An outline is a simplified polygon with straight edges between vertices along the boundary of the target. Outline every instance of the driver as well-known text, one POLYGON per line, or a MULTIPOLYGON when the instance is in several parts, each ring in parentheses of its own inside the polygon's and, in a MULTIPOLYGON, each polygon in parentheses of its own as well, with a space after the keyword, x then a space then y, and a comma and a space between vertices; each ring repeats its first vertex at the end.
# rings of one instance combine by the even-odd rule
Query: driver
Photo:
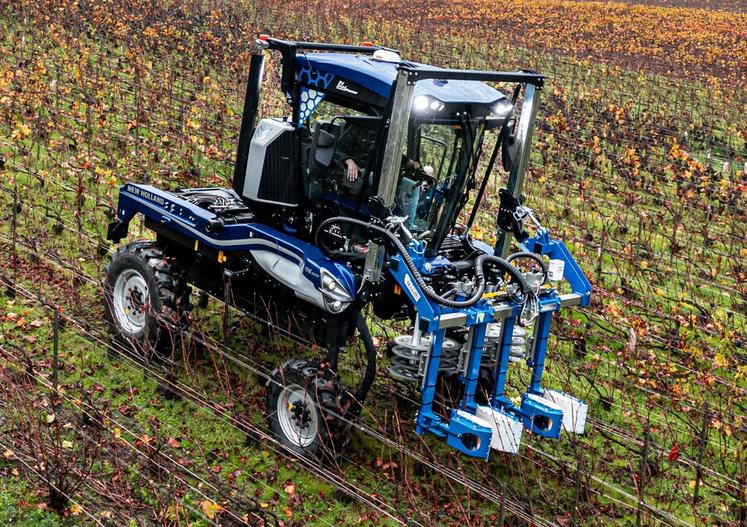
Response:
POLYGON ((366 165, 369 161, 377 137, 377 129, 372 127, 350 124, 341 135, 337 145, 335 156, 343 165, 343 170, 341 186, 351 195, 357 196, 362 188, 364 180, 361 176, 367 172, 366 165))
POLYGON ((402 175, 399 183, 395 200, 395 209, 397 213, 407 217, 405 225, 411 229, 416 227, 417 210, 419 205, 422 187, 428 183, 433 177, 434 171, 433 167, 429 165, 421 166, 418 162, 403 155, 401 169, 402 175))

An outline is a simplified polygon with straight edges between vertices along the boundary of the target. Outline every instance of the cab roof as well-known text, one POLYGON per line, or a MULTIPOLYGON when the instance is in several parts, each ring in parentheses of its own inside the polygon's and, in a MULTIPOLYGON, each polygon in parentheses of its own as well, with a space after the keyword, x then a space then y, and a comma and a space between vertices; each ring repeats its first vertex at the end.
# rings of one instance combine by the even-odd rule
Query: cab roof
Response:
MULTIPOLYGON (((297 70, 306 69, 323 76, 331 74, 332 78, 350 81, 375 93, 386 100, 390 97, 392 87, 397 75, 397 66, 404 65, 416 69, 427 65, 407 61, 393 62, 376 59, 369 55, 346 53, 322 52, 299 52, 296 57, 297 70)), ((427 79, 417 83, 415 87, 415 95, 428 95, 448 104, 490 105, 506 97, 500 91, 483 82, 468 80, 447 80, 427 79)))

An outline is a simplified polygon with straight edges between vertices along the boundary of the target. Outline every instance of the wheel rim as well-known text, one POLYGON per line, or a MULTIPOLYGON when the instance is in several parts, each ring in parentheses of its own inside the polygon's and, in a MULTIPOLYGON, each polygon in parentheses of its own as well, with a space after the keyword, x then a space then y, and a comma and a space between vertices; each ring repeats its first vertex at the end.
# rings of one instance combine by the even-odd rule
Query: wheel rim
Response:
POLYGON ((284 388, 277 402, 277 418, 283 433, 293 445, 303 448, 307 447, 315 441, 318 431, 318 414, 315 406, 308 392, 296 384, 284 388))
POLYGON ((149 290, 146 280, 139 272, 132 269, 127 269, 118 276, 114 286, 113 295, 113 309, 116 322, 122 331, 133 335, 142 331, 146 324, 146 311, 149 301, 149 290))

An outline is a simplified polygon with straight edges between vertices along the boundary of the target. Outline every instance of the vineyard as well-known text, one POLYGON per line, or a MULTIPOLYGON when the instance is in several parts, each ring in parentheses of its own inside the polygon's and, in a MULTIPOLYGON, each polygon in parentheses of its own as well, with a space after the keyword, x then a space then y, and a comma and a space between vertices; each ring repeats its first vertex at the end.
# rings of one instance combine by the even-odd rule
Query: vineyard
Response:
MULTIPOLYGON (((608 525, 743 526, 747 518, 747 7, 703 0, 610 2, 549 0, 427 2, 167 0, 163 1, 0 0, 0 524, 24 526, 268 525, 608 525), (101 278, 113 248, 105 237, 122 183, 143 182, 164 188, 230 186, 252 41, 260 31, 282 38, 350 43, 370 41, 400 49, 404 58, 449 67, 504 70, 533 69, 547 75, 524 195, 544 223, 567 242, 595 288, 591 307, 563 312, 554 329, 544 382, 590 402, 586 434, 550 441, 528 436, 517 455, 494 453, 488 463, 458 456, 430 437, 415 435, 411 421, 418 393, 380 374, 348 449, 337 462, 323 463, 297 456, 274 440, 265 426, 263 384, 279 359, 296 355, 295 344, 254 324, 216 299, 197 305, 174 361, 141 363, 123 355, 107 334, 101 302, 101 278)), ((475 234, 494 242, 498 195, 504 174, 497 171, 489 186, 475 234)), ((372 329, 384 372, 386 340, 395 329, 379 323, 372 329)), ((345 376, 364 369, 361 351, 339 366, 345 376)), ((261 109, 263 116, 283 114, 285 100, 268 98, 261 109)), ((277 56, 268 66, 268 93, 280 82, 277 56)), ((512 368, 508 385, 525 384, 530 371, 512 368)), ((131 239, 149 236, 140 224, 131 239)))

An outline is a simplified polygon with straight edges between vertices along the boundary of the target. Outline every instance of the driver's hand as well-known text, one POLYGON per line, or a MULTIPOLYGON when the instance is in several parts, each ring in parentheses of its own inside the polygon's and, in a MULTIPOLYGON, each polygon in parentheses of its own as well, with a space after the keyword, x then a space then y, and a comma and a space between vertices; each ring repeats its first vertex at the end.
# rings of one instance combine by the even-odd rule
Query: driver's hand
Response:
POLYGON ((345 176, 347 180, 353 182, 357 179, 359 174, 360 168, 354 160, 350 159, 345 159, 344 163, 347 168, 345 176))

